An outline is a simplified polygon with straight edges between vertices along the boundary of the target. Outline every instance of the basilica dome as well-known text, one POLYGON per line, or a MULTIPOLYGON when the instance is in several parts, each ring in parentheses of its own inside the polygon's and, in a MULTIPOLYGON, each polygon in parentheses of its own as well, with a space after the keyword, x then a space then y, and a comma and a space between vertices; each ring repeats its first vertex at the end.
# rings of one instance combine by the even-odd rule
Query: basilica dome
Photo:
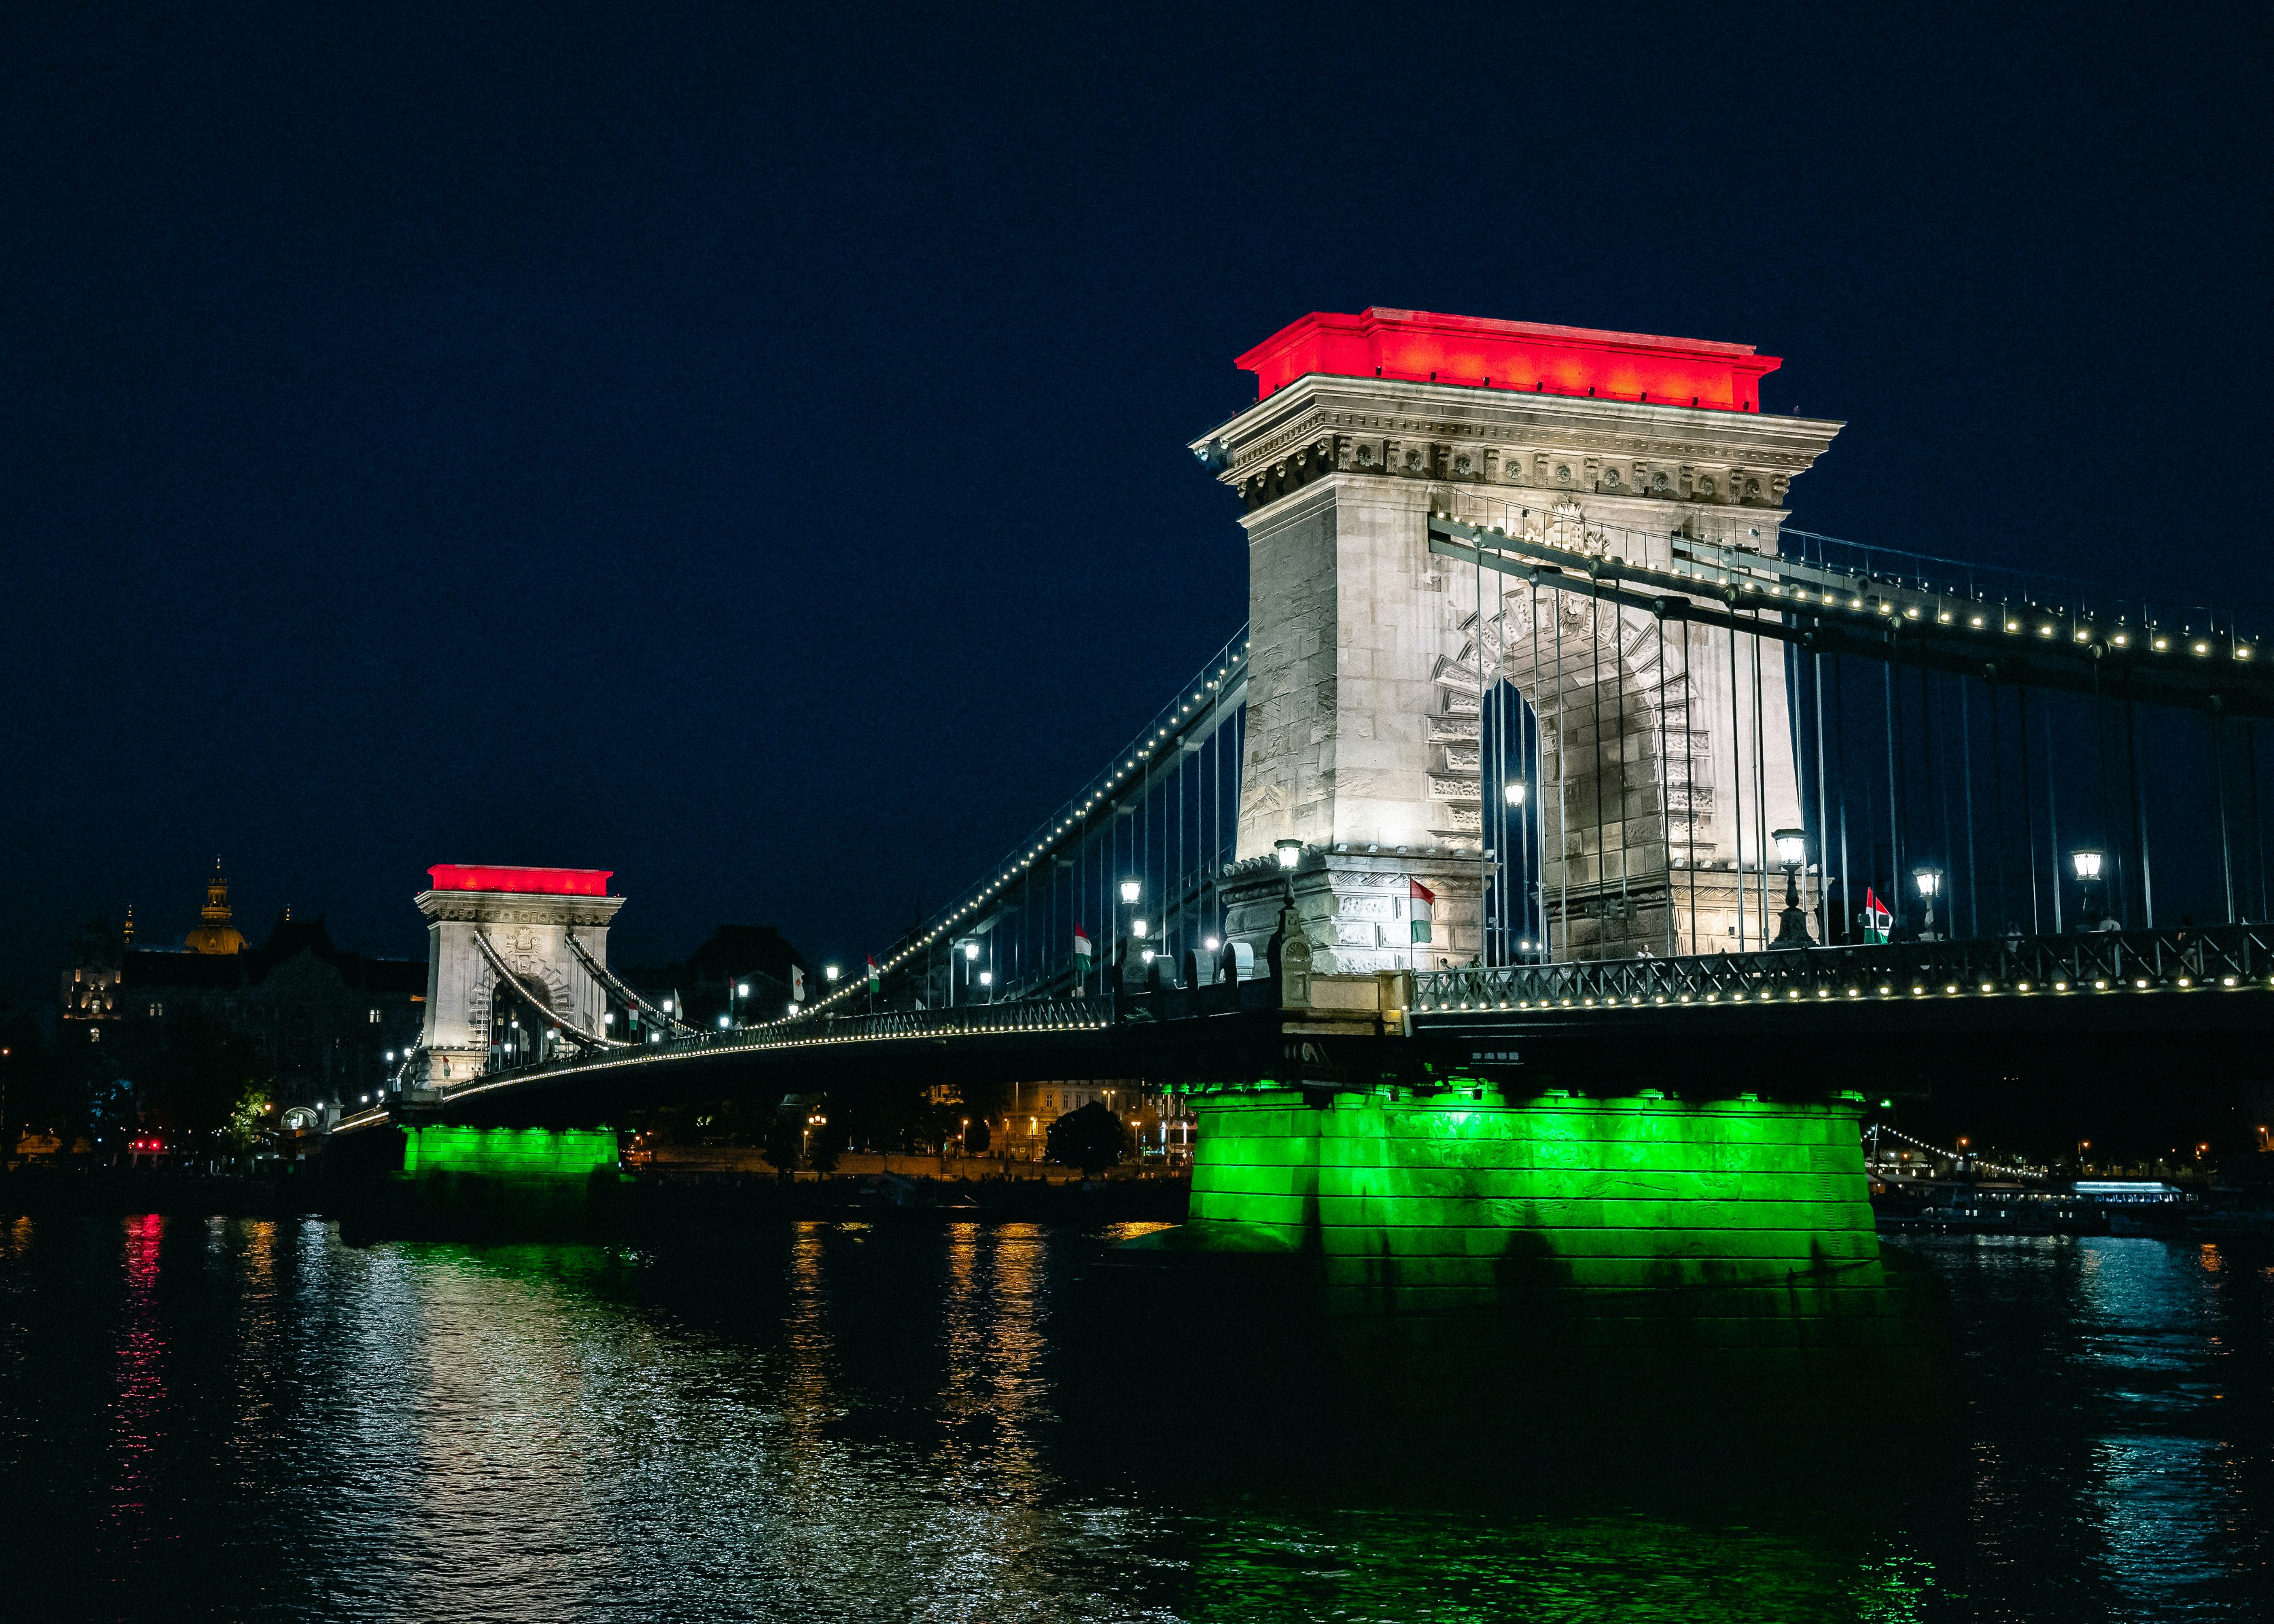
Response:
POLYGON ((201 924, 186 934, 184 944, 190 952, 210 955, 231 955, 242 951, 246 946, 245 937, 231 924, 232 912, 227 898, 227 883, 217 856, 215 874, 208 882, 207 903, 200 912, 201 924))

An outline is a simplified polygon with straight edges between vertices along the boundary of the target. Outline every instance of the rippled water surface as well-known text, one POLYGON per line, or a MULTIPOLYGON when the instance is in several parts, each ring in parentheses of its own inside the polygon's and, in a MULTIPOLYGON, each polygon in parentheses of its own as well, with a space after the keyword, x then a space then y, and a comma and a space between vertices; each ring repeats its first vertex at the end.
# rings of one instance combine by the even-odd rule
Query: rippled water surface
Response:
POLYGON ((1475 1370, 1382 1371, 1380 1383, 1456 1419, 1426 1432, 1376 1425, 1363 1391, 1308 1402, 1314 1372, 1243 1369, 1067 1342, 1068 1304, 1110 1234, 1026 1228, 809 1226, 778 1235, 693 1237, 660 1249, 343 1244, 328 1224, 147 1218, 0 1226, 0 1545, 12 1616, 366 1620, 2062 1620, 2274 1617, 2274 1259, 2142 1240, 1950 1240, 1920 1248, 1949 1287, 1961 1374, 1954 1435, 1879 1413, 1866 1402, 1804 1444, 1767 1427, 1661 1449, 1653 1432, 1525 1393, 1555 1449, 1457 1425, 1475 1370), (1266 1420, 1228 1447, 1224 1413, 1194 1406, 1195 1390, 1254 1394, 1266 1420))

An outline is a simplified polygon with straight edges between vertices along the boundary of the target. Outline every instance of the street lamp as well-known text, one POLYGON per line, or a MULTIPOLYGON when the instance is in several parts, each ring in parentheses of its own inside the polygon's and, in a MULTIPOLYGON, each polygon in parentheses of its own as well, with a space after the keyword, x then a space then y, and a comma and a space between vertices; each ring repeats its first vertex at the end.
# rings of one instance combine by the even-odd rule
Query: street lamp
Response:
MULTIPOLYGON (((1278 930, 1275 934, 1275 942, 1283 943, 1293 939, 1293 932, 1298 929, 1293 891, 1293 876, 1303 853, 1304 843, 1296 838, 1284 838, 1275 840, 1275 853, 1283 881, 1283 901, 1278 930)), ((1274 957, 1272 973, 1277 974, 1276 948, 1267 948, 1267 955, 1274 957)))
POLYGON ((1132 935, 1139 938, 1143 938, 1148 935, 1148 925, 1147 921, 1141 917, 1133 920, 1131 925, 1132 935))
POLYGON ((1773 837, 1778 861, 1787 877, 1786 895, 1778 935, 1771 945, 1773 949, 1803 948, 1813 945, 1807 930, 1806 915, 1802 907, 1798 880, 1806 858, 1806 838, 1803 830, 1787 828, 1775 831, 1773 837))
POLYGON ((975 960, 979 957, 980 944, 975 940, 968 940, 962 944, 965 958, 968 961, 975 960))
POLYGON ((1913 873, 1924 910, 1924 919, 1919 939, 1923 941, 1937 941, 1942 939, 1935 929, 1934 907, 1944 877, 1941 870, 1931 864, 1922 863, 1915 868, 1913 873))
POLYGON ((1507 806, 1512 808, 1520 808, 1525 804, 1526 794, 1526 786, 1519 781, 1510 781, 1504 786, 1504 798, 1507 806))
POLYGON ((836 982, 840 979, 840 966, 832 963, 825 966, 824 973, 825 981, 831 983, 836 982))
POLYGON ((1119 892, 1121 899, 1125 904, 1133 905, 1138 902, 1141 894, 1141 881, 1135 878, 1126 878, 1119 883, 1119 892))
POLYGON ((2079 923, 2079 931, 2090 932, 2102 929, 2106 917, 2104 874, 2105 853, 2099 849, 2080 848, 2071 853, 2073 867, 2082 893, 2082 901, 2079 923))

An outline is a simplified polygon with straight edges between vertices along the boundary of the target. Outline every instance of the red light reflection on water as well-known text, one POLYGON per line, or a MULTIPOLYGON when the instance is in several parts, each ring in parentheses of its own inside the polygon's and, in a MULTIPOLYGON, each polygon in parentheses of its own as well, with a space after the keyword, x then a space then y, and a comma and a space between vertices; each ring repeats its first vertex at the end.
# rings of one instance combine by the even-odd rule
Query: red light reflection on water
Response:
POLYGON ((169 1402, 162 1364, 167 1344, 160 1330, 156 1291, 164 1219, 153 1213, 124 1220, 124 1298, 114 1357, 114 1395, 109 1406, 113 1467, 109 1492, 111 1525, 132 1531, 137 1544, 147 1536, 147 1494, 154 1453, 163 1437, 162 1419, 169 1402))

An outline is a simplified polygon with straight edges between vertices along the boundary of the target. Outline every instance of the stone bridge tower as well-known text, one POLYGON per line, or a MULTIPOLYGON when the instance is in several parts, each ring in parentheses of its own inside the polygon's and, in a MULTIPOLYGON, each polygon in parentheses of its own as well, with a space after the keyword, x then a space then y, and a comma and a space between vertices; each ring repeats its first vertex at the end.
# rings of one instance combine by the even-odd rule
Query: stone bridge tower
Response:
POLYGON ((1306 316, 1237 359, 1260 379, 1258 402, 1192 448, 1241 497, 1251 552, 1250 674, 1236 868, 1226 883, 1228 934, 1261 950, 1276 924, 1284 883, 1272 855, 1283 838, 1306 845, 1292 885, 1319 970, 1354 972, 1466 964, 1479 955, 1487 822, 1481 802, 1480 684, 1512 683, 1540 719, 1544 905, 1559 958, 1666 951, 1736 949, 1740 888, 1755 948, 1760 896, 1771 888, 1758 832, 1801 822, 1781 644, 1765 642, 1756 679, 1752 643, 1718 631, 1616 609, 1429 555, 1426 524, 1433 511, 1637 562, 1666 563, 1675 538, 1774 552, 1790 484, 1827 448, 1839 424, 1760 414, 1758 380, 1780 364, 1747 346, 1382 309, 1306 316), (1412 945, 1414 881, 1436 894, 1429 945, 1412 945))
POLYGON ((604 1031, 605 997, 601 986, 568 943, 572 932, 586 954, 605 969, 609 922, 625 898, 606 894, 611 871, 443 864, 429 868, 430 887, 415 899, 429 922, 428 978, 424 1029, 405 1086, 414 1096, 461 1083, 480 1073, 488 1060, 492 1012, 501 996, 497 963, 546 999, 552 1012, 571 1026, 596 1034, 604 1031))

